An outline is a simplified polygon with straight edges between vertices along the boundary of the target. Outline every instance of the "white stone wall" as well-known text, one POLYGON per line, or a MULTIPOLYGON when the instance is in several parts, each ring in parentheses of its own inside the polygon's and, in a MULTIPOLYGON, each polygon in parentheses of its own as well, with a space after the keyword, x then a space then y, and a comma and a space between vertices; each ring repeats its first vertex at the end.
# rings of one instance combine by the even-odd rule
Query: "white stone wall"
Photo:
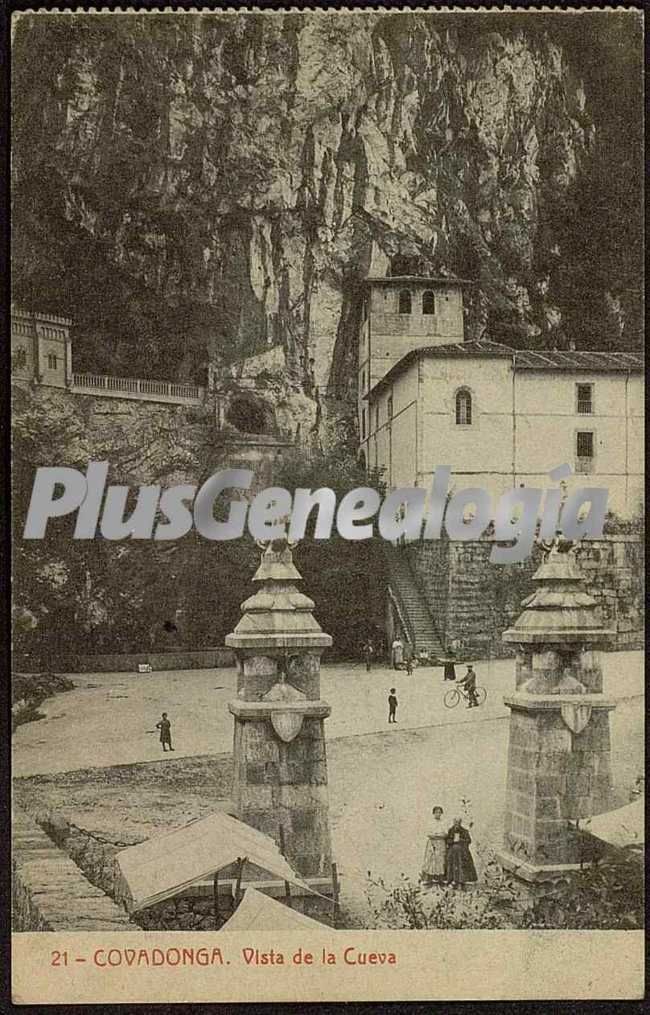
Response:
POLYGON ((609 508, 621 517, 638 516, 643 498, 643 378, 637 374, 518 370, 513 376, 510 358, 438 359, 431 357, 410 365, 397 379, 391 389, 384 390, 369 404, 369 438, 366 442, 368 465, 383 468, 388 486, 429 486, 436 465, 449 465, 452 470, 451 490, 477 486, 487 489, 496 499, 515 485, 547 488, 555 485, 547 473, 565 462, 575 470, 567 482, 568 489, 587 486, 605 486, 609 491, 609 508), (593 431, 595 453, 590 474, 576 473, 576 432, 593 431), (456 424, 455 395, 460 388, 468 389, 472 397, 472 425, 456 424), (593 384, 593 413, 577 413, 576 384, 593 384), (387 403, 392 394, 394 419, 388 424, 387 403), (375 406, 379 406, 380 428, 375 434, 375 406))

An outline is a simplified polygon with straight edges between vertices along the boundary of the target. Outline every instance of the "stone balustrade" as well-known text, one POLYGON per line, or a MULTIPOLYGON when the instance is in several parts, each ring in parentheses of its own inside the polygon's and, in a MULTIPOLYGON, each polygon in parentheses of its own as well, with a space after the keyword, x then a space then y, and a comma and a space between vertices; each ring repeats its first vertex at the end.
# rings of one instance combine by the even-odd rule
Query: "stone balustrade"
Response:
POLYGON ((205 389, 201 386, 172 382, 103 375, 72 373, 72 391, 76 393, 91 394, 97 396, 153 401, 177 404, 194 405, 200 404, 204 401, 205 389))

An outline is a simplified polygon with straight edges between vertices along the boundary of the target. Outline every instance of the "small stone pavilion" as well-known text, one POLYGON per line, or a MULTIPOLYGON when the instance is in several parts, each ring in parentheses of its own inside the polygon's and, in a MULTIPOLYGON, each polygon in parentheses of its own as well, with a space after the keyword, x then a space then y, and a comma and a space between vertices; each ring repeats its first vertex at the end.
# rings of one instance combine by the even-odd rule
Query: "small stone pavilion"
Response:
POLYGON ((580 845, 568 821, 593 816, 609 809, 611 788, 609 712, 616 706, 604 698, 598 648, 609 642, 612 633, 602 628, 596 601, 585 591, 570 543, 556 541, 533 578, 538 588, 522 603, 525 609, 513 626, 504 632, 503 639, 518 646, 515 693, 503 700, 511 710, 509 739, 504 846, 499 860, 526 882, 544 881, 580 864, 580 845))
POLYGON ((328 811, 328 782, 324 722, 330 713, 330 706, 320 698, 320 655, 333 641, 321 629, 313 615, 314 602, 295 587, 301 576, 293 563, 291 546, 284 540, 274 540, 266 544, 253 581, 259 584, 256 593, 242 604, 242 616, 233 633, 226 636, 226 644, 234 650, 238 666, 237 698, 228 705, 234 717, 234 769, 233 802, 236 815, 243 821, 273 837, 296 870, 323 895, 332 883, 332 863, 328 811))

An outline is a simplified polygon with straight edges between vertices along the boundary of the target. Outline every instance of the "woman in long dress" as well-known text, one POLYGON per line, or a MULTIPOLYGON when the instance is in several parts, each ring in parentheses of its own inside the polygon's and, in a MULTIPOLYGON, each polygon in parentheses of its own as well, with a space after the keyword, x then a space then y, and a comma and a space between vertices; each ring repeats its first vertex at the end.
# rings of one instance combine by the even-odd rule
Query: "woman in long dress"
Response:
POLYGON ((455 681, 456 680, 455 661, 455 653, 452 649, 448 649, 447 657, 444 660, 444 668, 443 679, 455 681))
POLYGON ((447 830, 443 821, 443 807, 435 806, 432 811, 432 818, 427 835, 421 879, 422 883, 426 886, 443 881, 446 869, 446 846, 447 830))
POLYGON ((469 831, 462 826, 461 817, 456 817, 446 836, 447 851, 446 856, 446 881, 454 887, 461 886, 469 882, 476 882, 478 878, 470 849, 471 837, 469 831))

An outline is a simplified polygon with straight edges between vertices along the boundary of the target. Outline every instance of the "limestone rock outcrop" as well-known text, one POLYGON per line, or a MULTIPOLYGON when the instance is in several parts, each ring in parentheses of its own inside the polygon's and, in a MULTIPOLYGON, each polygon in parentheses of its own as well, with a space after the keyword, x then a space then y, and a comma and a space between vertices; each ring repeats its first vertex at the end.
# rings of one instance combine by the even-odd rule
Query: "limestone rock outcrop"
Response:
MULTIPOLYGON (((594 253, 568 251, 556 218, 576 179, 598 159, 602 93, 608 89, 601 29, 589 22, 583 39, 572 18, 356 11, 343 17, 335 11, 211 13, 162 17, 135 14, 112 17, 19 16, 14 47, 14 296, 73 317, 76 369, 203 381, 208 364, 233 364, 276 347, 282 353, 274 374, 289 412, 319 390, 327 409, 309 418, 324 422, 330 406, 349 400, 354 373, 360 278, 417 263, 421 271, 449 272, 477 280, 467 308, 467 336, 550 345, 567 338, 562 259, 594 253)), ((597 299, 608 300, 614 340, 626 324, 626 280, 620 277, 597 299)))

